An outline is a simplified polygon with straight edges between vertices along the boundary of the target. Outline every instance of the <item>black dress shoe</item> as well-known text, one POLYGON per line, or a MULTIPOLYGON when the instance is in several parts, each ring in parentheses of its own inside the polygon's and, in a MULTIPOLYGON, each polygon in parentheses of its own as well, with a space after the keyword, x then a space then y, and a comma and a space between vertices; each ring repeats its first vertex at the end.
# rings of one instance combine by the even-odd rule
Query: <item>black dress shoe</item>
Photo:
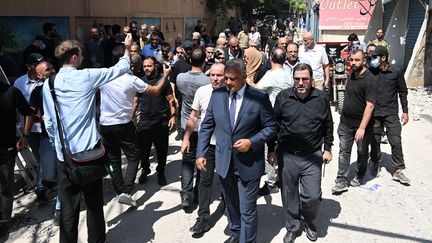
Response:
POLYGON ((167 185, 167 181, 165 176, 164 173, 158 173, 158 185, 163 186, 167 185))
POLYGON ((208 220, 202 219, 203 218, 198 218, 195 224, 189 229, 190 231, 191 232, 195 234, 202 234, 210 230, 210 227, 208 223, 208 220))
POLYGON ((296 239, 296 234, 292 233, 294 232, 288 231, 284 237, 283 239, 283 243, 294 243, 295 239, 296 239))
POLYGON ((232 236, 231 236, 225 241, 223 242, 226 243, 238 243, 239 241, 239 239, 235 238, 232 236))
POLYGON ((318 236, 315 225, 312 223, 306 223, 305 226, 305 230, 307 238, 311 241, 316 241, 318 237, 318 236))
POLYGON ((258 192, 258 196, 265 196, 270 194, 270 190, 268 184, 266 183, 262 186, 264 187, 259 188, 258 192))

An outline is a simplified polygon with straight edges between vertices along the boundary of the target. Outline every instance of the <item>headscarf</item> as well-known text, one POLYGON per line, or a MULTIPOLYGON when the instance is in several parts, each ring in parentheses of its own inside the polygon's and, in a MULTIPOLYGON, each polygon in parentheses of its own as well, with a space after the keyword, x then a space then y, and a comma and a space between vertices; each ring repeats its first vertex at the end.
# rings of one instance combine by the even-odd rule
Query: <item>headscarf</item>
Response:
POLYGON ((247 77, 249 80, 255 82, 254 77, 257 71, 261 65, 262 63, 262 56, 261 52, 254 48, 247 48, 244 53, 244 57, 246 61, 246 73, 247 77))

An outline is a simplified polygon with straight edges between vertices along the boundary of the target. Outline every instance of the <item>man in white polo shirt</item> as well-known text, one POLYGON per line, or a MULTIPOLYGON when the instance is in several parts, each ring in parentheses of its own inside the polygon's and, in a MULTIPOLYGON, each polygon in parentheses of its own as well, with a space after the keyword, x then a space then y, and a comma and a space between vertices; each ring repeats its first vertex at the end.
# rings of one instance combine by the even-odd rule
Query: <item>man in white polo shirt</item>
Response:
POLYGON ((313 78, 315 82, 315 88, 322 90, 329 85, 329 78, 330 74, 329 65, 329 61, 324 47, 319 45, 315 42, 313 34, 310 32, 303 34, 303 45, 299 49, 299 58, 303 60, 307 60, 310 64, 312 68, 313 72, 313 78))
MULTIPOLYGON (((104 144, 107 149, 109 161, 109 170, 114 188, 118 196, 118 202, 124 204, 131 206, 136 206, 136 202, 130 196, 138 169, 138 163, 141 154, 137 144, 137 138, 135 132, 135 127, 132 121, 132 105, 136 92, 142 93, 144 92, 153 95, 158 95, 167 83, 166 81, 170 71, 169 67, 164 69, 163 81, 155 86, 147 85, 144 81, 129 73, 127 73, 100 87, 101 97, 101 111, 100 122, 102 135, 104 139, 104 144), (121 161, 121 149, 124 152, 128 160, 128 165, 124 178, 122 174, 121 161)), ((119 59, 126 48, 123 46, 118 46, 113 51, 113 59, 119 59)), ((137 65, 142 65, 141 58, 136 54, 131 57, 131 63, 137 65)))

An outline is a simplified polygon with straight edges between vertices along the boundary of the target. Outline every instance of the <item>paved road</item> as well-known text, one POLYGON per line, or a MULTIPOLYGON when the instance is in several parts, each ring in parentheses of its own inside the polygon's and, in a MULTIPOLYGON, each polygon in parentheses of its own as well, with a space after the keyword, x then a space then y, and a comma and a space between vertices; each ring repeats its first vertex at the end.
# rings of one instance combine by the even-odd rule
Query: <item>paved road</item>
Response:
MULTIPOLYGON (((338 138, 334 147, 334 159, 326 168, 325 176, 322 183, 323 199, 320 214, 316 222, 319 233, 319 242, 432 242, 432 186, 431 179, 432 122, 424 118, 419 121, 412 121, 403 128, 403 144, 407 167, 406 173, 412 181, 412 186, 407 187, 392 181, 390 172, 390 145, 383 145, 384 159, 383 168, 379 177, 374 179, 369 176, 367 184, 359 188, 350 188, 348 192, 339 196, 330 195, 337 169, 338 138)), ((140 206, 134 209, 118 204, 109 178, 105 178, 105 213, 108 242, 156 242, 160 243, 223 242, 227 237, 227 221, 223 213, 223 206, 218 198, 219 192, 215 184, 214 200, 211 206, 212 215, 211 222, 213 228, 200 238, 193 238, 188 229, 195 223, 196 211, 186 213, 179 207, 180 171, 181 166, 179 148, 180 143, 173 140, 175 133, 170 139, 170 154, 168 158, 167 173, 168 185, 162 188, 157 185, 156 174, 151 176, 145 185, 138 185, 134 197, 140 206)), ((52 226, 51 214, 54 202, 44 205, 36 205, 34 194, 25 195, 21 194, 17 195, 14 206, 15 217, 9 242, 58 242, 59 228, 52 226)), ((284 223, 284 211, 279 193, 258 199, 259 228, 258 235, 258 243, 281 242, 285 234, 284 223)), ((82 212, 80 222, 80 242, 86 242, 85 214, 82 212)), ((304 233, 296 242, 309 242, 304 233)), ((339 122, 338 115, 334 113, 335 125, 339 122)), ((153 173, 156 166, 154 162, 152 166, 153 173)), ((353 155, 352 162, 357 159, 353 155)), ((351 168, 356 168, 354 162, 351 168)))

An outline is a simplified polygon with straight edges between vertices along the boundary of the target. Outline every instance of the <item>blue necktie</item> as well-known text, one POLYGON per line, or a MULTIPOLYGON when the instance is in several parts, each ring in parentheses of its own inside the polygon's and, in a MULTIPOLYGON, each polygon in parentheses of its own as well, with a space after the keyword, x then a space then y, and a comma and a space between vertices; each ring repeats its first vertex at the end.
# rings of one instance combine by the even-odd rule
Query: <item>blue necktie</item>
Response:
POLYGON ((236 107, 237 99, 236 101, 237 92, 233 92, 231 95, 231 103, 229 109, 230 120, 231 128, 234 129, 235 121, 236 107))

